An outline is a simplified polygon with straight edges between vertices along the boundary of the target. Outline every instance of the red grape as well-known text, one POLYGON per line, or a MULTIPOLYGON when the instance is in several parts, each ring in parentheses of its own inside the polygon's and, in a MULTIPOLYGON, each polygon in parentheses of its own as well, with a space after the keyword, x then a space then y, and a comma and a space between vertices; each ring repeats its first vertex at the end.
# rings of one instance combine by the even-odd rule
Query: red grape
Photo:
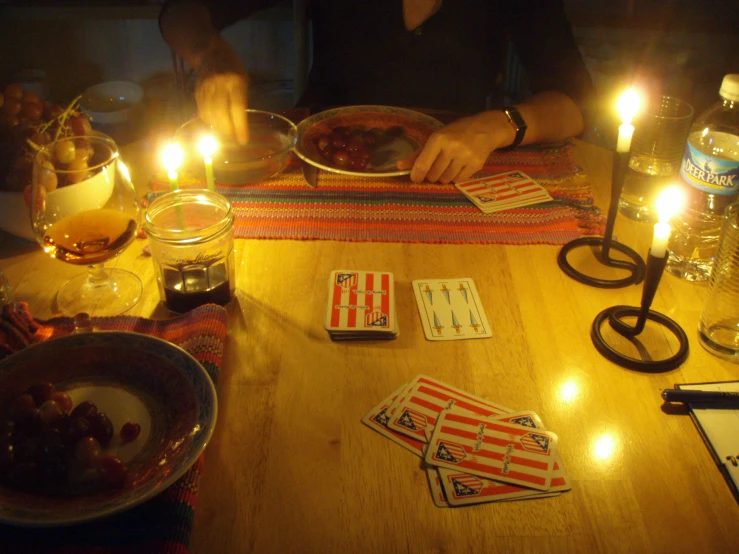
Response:
POLYGON ((6 100, 9 99, 14 99, 20 101, 23 99, 24 90, 23 90, 22 86, 16 83, 12 83, 7 85, 4 92, 6 100))
POLYGON ((99 441, 92 437, 86 436, 77 441, 74 446, 74 458, 78 461, 85 467, 90 467, 94 466, 100 457, 101 447, 99 441))
POLYGON ((333 154, 331 159, 333 163, 340 167, 346 167, 349 162, 349 158, 348 153, 344 150, 336 150, 333 154))
POLYGON ((130 422, 126 422, 122 427, 120 431, 120 436, 123 442, 131 442, 136 439, 139 435, 141 431, 141 427, 138 423, 130 422))
POLYGON ((52 383, 46 382, 48 383, 38 383, 29 387, 27 392, 32 396, 37 407, 40 407, 42 404, 51 399, 53 392, 55 392, 55 387, 52 383))
POLYGON ((22 116, 27 117, 31 121, 38 121, 42 116, 43 109, 41 103, 27 103, 23 103, 21 112, 22 116))
POLYGON ((51 399, 55 401, 62 409, 62 410, 68 414, 72 411, 73 405, 73 401, 71 397, 65 392, 61 391, 57 391, 52 394, 51 399))
POLYGON ((77 117, 72 118, 69 122, 72 131, 75 136, 87 136, 91 134, 92 128, 90 122, 86 117, 81 115, 77 117))
POLYGON ((98 412, 97 408, 95 404, 89 401, 82 401, 72 410, 71 415, 72 416, 84 417, 88 420, 95 416, 98 412))
POLYGON ((99 475, 105 482, 111 486, 122 486, 124 483, 128 473, 128 468, 119 458, 111 455, 103 455, 98 458, 96 468, 99 475))

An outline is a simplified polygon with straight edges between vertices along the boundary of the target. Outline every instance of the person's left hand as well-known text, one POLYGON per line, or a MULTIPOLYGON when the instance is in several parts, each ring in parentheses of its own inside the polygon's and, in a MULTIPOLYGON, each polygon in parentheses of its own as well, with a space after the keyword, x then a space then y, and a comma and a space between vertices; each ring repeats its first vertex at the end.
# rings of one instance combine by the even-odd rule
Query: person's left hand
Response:
POLYGON ((503 112, 486 112, 458 120, 433 133, 420 152, 413 156, 398 162, 398 169, 412 168, 410 176, 412 182, 419 183, 424 181, 447 183, 467 180, 481 169, 491 152, 495 149, 506 144, 507 134, 514 134, 503 112))

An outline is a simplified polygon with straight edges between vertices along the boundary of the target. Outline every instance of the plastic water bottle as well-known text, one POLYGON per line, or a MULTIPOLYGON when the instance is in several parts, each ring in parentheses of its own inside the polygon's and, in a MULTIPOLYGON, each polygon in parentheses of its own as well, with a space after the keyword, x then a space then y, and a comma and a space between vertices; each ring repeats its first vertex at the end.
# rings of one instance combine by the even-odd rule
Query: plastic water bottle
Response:
POLYGON ((739 198, 739 74, 729 74, 724 77, 719 93, 722 98, 698 117, 691 128, 681 166, 679 182, 685 194, 685 203, 681 213, 672 218, 672 232, 668 245, 670 254, 666 270, 673 275, 689 281, 703 281, 708 279, 717 251, 722 219, 725 208, 739 198))

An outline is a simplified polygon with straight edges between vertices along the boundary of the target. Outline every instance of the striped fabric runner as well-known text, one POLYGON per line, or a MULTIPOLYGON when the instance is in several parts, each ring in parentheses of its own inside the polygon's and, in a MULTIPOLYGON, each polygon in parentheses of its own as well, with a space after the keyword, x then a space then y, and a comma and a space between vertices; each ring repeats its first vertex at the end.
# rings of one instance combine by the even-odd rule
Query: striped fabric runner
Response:
MULTIPOLYGON (((61 528, 25 529, 0 524, 0 553, 102 554, 187 554, 192 528, 200 478, 205 458, 201 455, 194 465, 174 484, 152 499, 126 512, 95 522, 61 528)), ((94 327, 101 330, 129 331, 146 334, 167 340, 185 349, 203 365, 213 381, 217 384, 226 335, 227 314, 224 308, 213 304, 200 307, 172 319, 158 321, 126 315, 91 319, 94 327)), ((71 318, 61 317, 45 321, 33 320, 25 303, 19 303, 18 312, 32 327, 31 343, 69 334, 75 329, 71 318)))
MULTIPOLYGON (((506 153, 493 153, 483 171, 489 175, 515 170, 522 170, 547 189, 554 201, 492 214, 483 214, 452 185, 412 184, 407 176, 391 178, 361 178, 319 171, 317 189, 308 188, 303 179, 298 159, 294 159, 282 174, 258 184, 242 186, 217 185, 217 191, 229 199, 234 209, 236 218, 234 232, 236 238, 440 243, 523 244, 564 244, 581 236, 603 234, 604 219, 594 204, 587 179, 573 159, 573 144, 564 144, 529 147, 506 153)), ((151 184, 154 192, 165 191, 169 185, 157 179, 151 184)), ((181 186, 202 186, 202 183, 181 181, 181 186)))

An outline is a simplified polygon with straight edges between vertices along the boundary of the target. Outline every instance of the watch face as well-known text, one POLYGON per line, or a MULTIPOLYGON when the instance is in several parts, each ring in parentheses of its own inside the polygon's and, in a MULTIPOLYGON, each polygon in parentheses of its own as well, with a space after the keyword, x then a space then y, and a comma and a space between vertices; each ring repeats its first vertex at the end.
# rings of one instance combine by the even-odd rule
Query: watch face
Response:
POLYGON ((526 123, 518 110, 509 108, 505 110, 505 112, 511 121, 517 128, 526 127, 526 123))

